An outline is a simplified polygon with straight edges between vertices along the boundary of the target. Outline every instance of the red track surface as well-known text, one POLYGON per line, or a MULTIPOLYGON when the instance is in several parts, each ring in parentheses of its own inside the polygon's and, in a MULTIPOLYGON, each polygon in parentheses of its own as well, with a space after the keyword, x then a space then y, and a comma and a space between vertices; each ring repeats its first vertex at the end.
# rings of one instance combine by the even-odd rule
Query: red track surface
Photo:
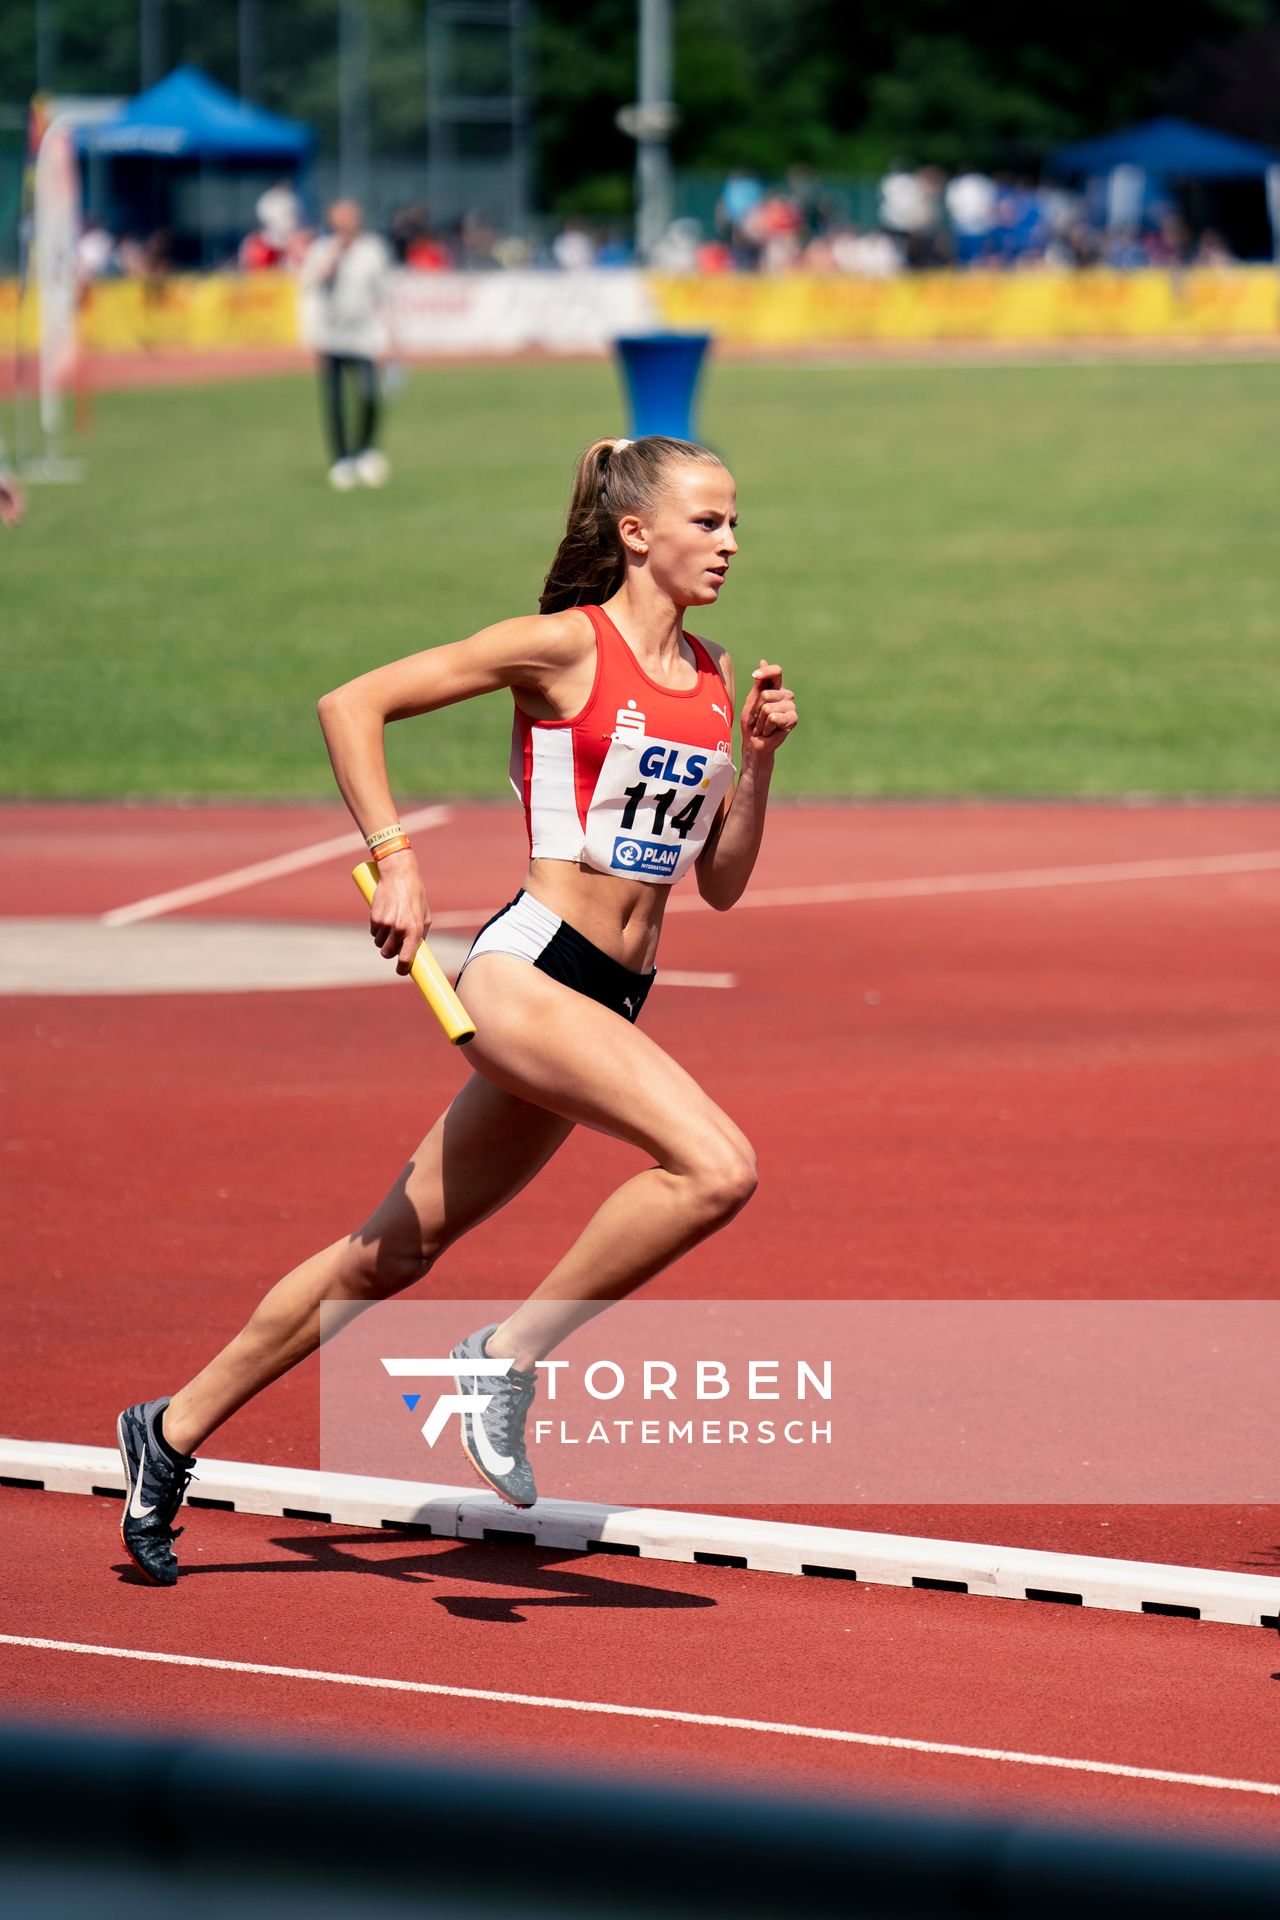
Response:
MULTIPOLYGON (((741 1121, 762 1150, 762 1191, 736 1225, 654 1285, 685 1297, 1259 1297, 1275 1292, 1278 1242, 1274 1169, 1280 873, 1270 871, 685 915, 671 919, 662 957, 668 968, 732 969, 734 992, 660 991, 645 1022, 741 1121), (784 1065, 761 1068, 760 1037, 777 1038, 784 1065)), ((1280 1782, 1262 1735, 1275 1695, 1276 1642, 1257 1631, 739 1573, 412 1542, 202 1512, 183 1541, 194 1577, 162 1595, 119 1581, 114 1510, 95 1500, 3 1494, 10 1543, 0 1629, 13 1633, 648 1705, 1280 1782), (366 1574, 389 1557, 430 1580, 366 1574)), ((409 993, 385 989, 166 998, 16 999, 3 1006, 9 1330, 0 1363, 5 1430, 27 1438, 109 1444, 117 1406, 182 1380, 241 1319, 277 1272, 363 1217, 463 1071, 409 993)), ((10 1702, 166 1716, 595 1757, 904 1793, 1030 1800, 1086 1814, 1276 1825, 1277 1802, 1233 1793, 791 1739, 175 1670, 0 1648, 0 1681, 10 1702)), ((1280 807, 908 807, 777 810, 757 888, 1268 851, 1280 847, 1280 807)), ((335 809, 29 808, 0 814, 0 914, 91 914, 339 832, 335 809), (38 831, 42 875, 33 897, 29 852, 38 831)), ((808 1511, 787 1517, 1280 1573, 1277 1509, 946 1509, 808 1511)), ((634 1156, 583 1136, 510 1212, 451 1253, 438 1290, 497 1295, 526 1289, 634 1156)), ((518 882, 523 836, 513 810, 470 808, 424 839, 435 909, 491 908, 518 882)), ((316 1373, 304 1367, 225 1428, 220 1456, 316 1463, 316 1373)), ((206 905, 206 915, 345 920, 358 911, 341 859, 206 905)))

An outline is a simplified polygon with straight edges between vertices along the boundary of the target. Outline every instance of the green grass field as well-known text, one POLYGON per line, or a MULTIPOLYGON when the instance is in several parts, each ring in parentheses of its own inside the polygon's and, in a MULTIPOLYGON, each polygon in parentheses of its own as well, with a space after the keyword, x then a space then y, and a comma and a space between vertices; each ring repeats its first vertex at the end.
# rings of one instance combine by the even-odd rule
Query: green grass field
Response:
MULTIPOLYGON (((843 369, 719 363, 708 375, 702 426, 739 478, 741 557, 705 629, 745 662, 776 654, 798 692, 804 728, 779 762, 784 792, 850 795, 1276 793, 1280 666, 1280 552, 1274 419, 1280 364, 843 369)), ((324 484, 315 396, 306 377, 107 395, 98 400, 84 485, 36 490, 26 525, 0 540, 0 626, 6 670, 0 782, 8 795, 322 796, 334 791, 313 711, 318 694, 374 664, 531 608, 559 531, 576 449, 621 424, 615 374, 606 364, 414 370, 387 423, 396 480, 384 494, 333 495, 324 484)), ((393 729, 393 774, 403 796, 496 794, 504 784, 510 703, 499 697, 393 729)))

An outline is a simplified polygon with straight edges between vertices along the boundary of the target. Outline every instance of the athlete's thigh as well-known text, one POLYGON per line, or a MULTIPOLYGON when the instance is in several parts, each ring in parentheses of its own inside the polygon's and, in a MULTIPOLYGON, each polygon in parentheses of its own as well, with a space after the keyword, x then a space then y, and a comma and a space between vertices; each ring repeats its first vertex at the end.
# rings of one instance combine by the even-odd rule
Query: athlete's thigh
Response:
POLYGON ((542 1169, 572 1131, 573 1122, 500 1088, 480 1074, 474 1072, 409 1160, 395 1184, 361 1231, 361 1237, 417 1247, 430 1257, 512 1199, 542 1169))
POLYGON ((648 1036, 614 1013, 511 955, 484 954, 469 962, 462 996, 478 1030, 468 1049, 475 1067, 496 1085, 571 1120, 631 1141, 677 1172, 688 1169, 709 1131, 748 1156, 751 1150, 742 1132, 687 1072, 648 1036))

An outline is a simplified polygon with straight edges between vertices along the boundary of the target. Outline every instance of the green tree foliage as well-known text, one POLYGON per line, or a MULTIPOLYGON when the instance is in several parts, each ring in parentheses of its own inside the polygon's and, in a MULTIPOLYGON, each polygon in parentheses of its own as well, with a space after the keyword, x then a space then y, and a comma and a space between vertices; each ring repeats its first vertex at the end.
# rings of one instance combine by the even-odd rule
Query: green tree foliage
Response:
MULTIPOLYGON (((1039 8, 965 5, 956 0, 674 0, 676 91, 683 118, 672 145, 678 166, 715 170, 741 165, 775 175, 794 162, 833 172, 874 172, 894 163, 989 168, 1035 166, 1048 147, 1169 106, 1280 146, 1280 93, 1256 76, 1276 73, 1280 0, 1190 0, 1159 12, 1105 0, 1043 0, 1039 8)), ((637 0, 535 0, 532 55, 539 201, 551 211, 620 216, 629 206, 635 149, 614 123, 618 107, 634 97, 637 0)), ((312 122, 330 154, 338 133, 338 0, 259 0, 261 103, 312 122)), ((425 7, 431 0, 368 0, 373 152, 412 158, 425 151, 425 7)), ((48 0, 56 24, 58 89, 69 92, 130 94, 139 82, 139 0, 48 0)), ((229 87, 238 84, 238 0, 167 0, 163 13, 167 65, 192 60, 229 87)), ((6 0, 0 7, 0 92, 10 103, 27 99, 35 85, 35 0, 6 0)))
MULTIPOLYGON (((1181 112, 1197 109, 1196 73, 1218 76, 1211 102, 1216 122, 1233 131, 1235 94, 1221 77, 1245 65, 1235 48, 1258 45, 1280 14, 1276 0, 1190 0, 1158 16, 1106 0, 1049 0, 1037 9, 963 5, 956 0, 714 0, 676 0, 676 89, 682 120, 672 146, 677 165, 701 170, 745 166, 776 176, 794 162, 833 172, 876 172, 895 164, 934 164, 947 168, 1035 168, 1050 147, 1165 108, 1173 75, 1181 112)), ((540 0, 537 31, 538 138, 544 196, 557 210, 589 213, 623 204, 634 152, 613 125, 616 106, 633 95, 636 0, 540 0)), ((1280 145, 1280 94, 1255 88, 1246 102, 1251 124, 1238 130, 1280 145)))

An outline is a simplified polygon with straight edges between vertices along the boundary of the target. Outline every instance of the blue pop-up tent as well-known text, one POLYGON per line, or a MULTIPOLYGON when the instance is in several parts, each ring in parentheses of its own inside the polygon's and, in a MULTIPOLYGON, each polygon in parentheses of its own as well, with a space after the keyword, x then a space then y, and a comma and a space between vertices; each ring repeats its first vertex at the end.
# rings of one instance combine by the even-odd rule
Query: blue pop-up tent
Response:
POLYGON ((182 181, 196 178, 199 209, 185 230, 199 229, 199 257, 208 257, 210 219, 205 202, 217 195, 206 191, 211 176, 296 174, 309 161, 316 139, 309 126, 270 112, 236 97, 193 66, 183 66, 132 99, 115 118, 83 127, 77 138, 88 165, 93 200, 109 200, 116 223, 142 229, 175 225, 171 212, 182 181))
POLYGON ((316 144, 311 128, 239 99, 192 66, 182 66, 131 100, 116 118, 81 129, 80 144, 87 152, 107 156, 132 156, 246 165, 254 163, 285 168, 303 165, 316 144))
POLYGON ((1046 170, 1062 178, 1107 177, 1111 184, 1108 197, 1113 208, 1119 200, 1131 205, 1139 200, 1146 179, 1225 182, 1255 179, 1265 183, 1274 247, 1280 243, 1280 155, 1268 148, 1177 117, 1165 116, 1125 128, 1103 137, 1064 145, 1049 156, 1046 170))
POLYGON ((1125 164, 1165 178, 1234 179, 1265 176, 1269 169, 1280 164, 1280 155, 1267 148, 1176 117, 1161 117, 1097 138, 1065 145, 1049 156, 1048 167, 1056 174, 1099 176, 1125 164))

